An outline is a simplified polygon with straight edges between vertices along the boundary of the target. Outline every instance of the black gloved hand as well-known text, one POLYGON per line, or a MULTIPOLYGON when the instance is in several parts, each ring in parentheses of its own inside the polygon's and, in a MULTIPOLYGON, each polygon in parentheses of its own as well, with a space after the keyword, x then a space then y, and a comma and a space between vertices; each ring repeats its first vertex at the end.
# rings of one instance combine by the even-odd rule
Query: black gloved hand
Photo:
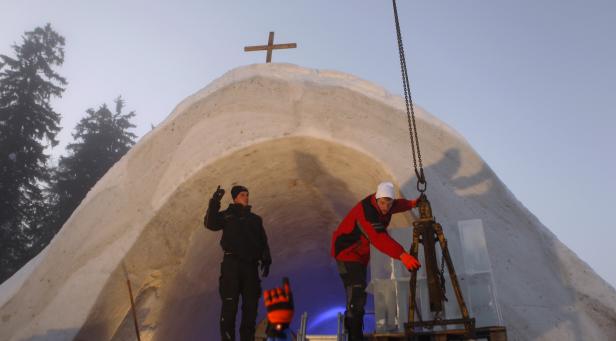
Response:
POLYGON ((261 262, 260 267, 262 275, 264 278, 268 276, 269 274, 270 267, 270 263, 267 263, 261 262))
POLYGON ((225 193, 225 190, 219 187, 221 186, 219 184, 218 186, 212 197, 213 200, 219 202, 220 202, 225 193))

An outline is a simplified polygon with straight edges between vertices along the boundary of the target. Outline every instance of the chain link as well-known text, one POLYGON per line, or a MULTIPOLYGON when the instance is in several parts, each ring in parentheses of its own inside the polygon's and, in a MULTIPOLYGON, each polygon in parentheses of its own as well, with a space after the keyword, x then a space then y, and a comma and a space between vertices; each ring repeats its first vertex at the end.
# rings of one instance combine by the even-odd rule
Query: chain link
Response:
POLYGON ((441 283, 441 288, 443 297, 445 301, 449 301, 448 300, 446 296, 446 286, 444 274, 445 268, 445 253, 443 249, 441 257, 441 265, 439 275, 441 283))
POLYGON ((417 187, 419 191, 423 193, 426 189, 426 182, 422 163, 422 159, 420 150, 414 111, 406 63, 403 43, 399 21, 396 0, 392 0, 395 22, 399 53, 403 86, 404 90, 405 101, 407 117, 407 121, 409 128, 409 134, 411 142, 412 159, 413 163, 413 168, 418 179, 418 183, 417 187), (420 188, 419 184, 423 184, 423 188, 420 188))

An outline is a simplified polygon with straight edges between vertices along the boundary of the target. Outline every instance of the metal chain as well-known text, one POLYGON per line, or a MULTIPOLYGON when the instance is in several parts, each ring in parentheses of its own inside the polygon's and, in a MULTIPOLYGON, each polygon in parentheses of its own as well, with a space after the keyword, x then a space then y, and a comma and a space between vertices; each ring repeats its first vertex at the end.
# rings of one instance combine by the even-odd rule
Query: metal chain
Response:
POLYGON ((441 265, 439 275, 441 282, 441 288, 443 297, 445 301, 449 301, 448 300, 446 296, 446 287, 444 274, 445 268, 445 253, 443 249, 441 259, 441 265))
POLYGON ((392 0, 395 22, 399 53, 403 86, 404 91, 407 119, 411 144, 413 164, 413 168, 418 179, 417 188, 422 194, 426 189, 426 183, 423 168, 415 118, 414 110, 411 93, 403 44, 397 9, 396 0, 392 0), (423 188, 420 188, 420 184, 423 184, 423 188))
POLYGON ((397 37, 402 78, 406 109, 410 140, 411 142, 413 163, 414 169, 417 169, 417 165, 414 139, 413 128, 410 112, 409 103, 412 107, 412 100, 413 99, 409 100, 410 91, 407 83, 406 72, 406 65, 400 29, 398 16, 397 11, 396 0, 393 0, 395 22, 397 37))

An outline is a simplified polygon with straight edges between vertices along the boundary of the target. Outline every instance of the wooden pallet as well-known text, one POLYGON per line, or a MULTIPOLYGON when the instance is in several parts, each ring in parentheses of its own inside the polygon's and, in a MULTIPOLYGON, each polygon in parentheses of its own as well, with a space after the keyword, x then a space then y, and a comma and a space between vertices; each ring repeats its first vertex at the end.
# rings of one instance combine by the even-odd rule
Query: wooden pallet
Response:
MULTIPOLYGON (((453 330, 434 331, 424 332, 416 332, 410 336, 405 335, 402 333, 378 333, 367 335, 365 340, 374 341, 439 341, 462 340, 466 340, 471 339, 465 335, 465 329, 455 329, 453 330)), ((499 341, 506 341, 507 339, 505 327, 497 326, 492 326, 488 327, 475 328, 475 335, 472 339, 478 340, 499 341)))

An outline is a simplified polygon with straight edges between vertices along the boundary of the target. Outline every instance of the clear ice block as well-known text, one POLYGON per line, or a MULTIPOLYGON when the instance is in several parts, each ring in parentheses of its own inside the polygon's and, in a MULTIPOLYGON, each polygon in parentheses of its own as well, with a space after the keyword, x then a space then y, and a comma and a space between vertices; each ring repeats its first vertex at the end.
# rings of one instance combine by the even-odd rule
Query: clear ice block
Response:
MULTIPOLYGON (((443 226, 449 249, 464 298, 471 317, 476 318, 476 326, 503 325, 503 320, 500 311, 482 221, 478 219, 457 222, 457 228, 447 225, 443 226)), ((408 307, 410 274, 399 261, 391 258, 371 246, 370 279, 368 290, 374 297, 376 332, 403 331, 408 318, 408 307)), ((422 268, 418 273, 416 295, 417 309, 414 320, 419 320, 419 314, 423 320, 431 320, 435 317, 429 309, 429 302, 426 275, 422 268)), ((446 295, 448 301, 444 302, 444 310, 440 317, 444 319, 461 318, 461 313, 452 287, 448 269, 445 269, 446 295)), ((391 237, 403 246, 408 251, 412 241, 412 228, 396 228, 387 231, 391 237)), ((438 263, 440 267, 442 255, 440 247, 437 242, 436 253, 438 263)), ((423 247, 419 244, 419 262, 424 263, 423 247)), ((445 327, 436 327, 437 330, 445 327)))

